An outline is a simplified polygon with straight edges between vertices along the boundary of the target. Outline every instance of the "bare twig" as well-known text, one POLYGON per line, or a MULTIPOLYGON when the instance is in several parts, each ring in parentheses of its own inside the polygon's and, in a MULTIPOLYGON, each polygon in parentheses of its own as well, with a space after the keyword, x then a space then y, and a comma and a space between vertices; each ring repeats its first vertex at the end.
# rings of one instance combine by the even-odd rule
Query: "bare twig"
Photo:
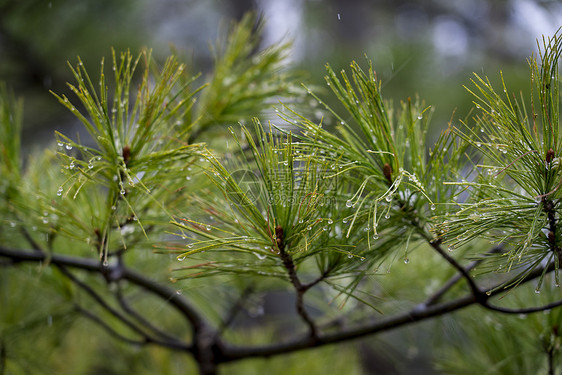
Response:
POLYGON ((317 335, 317 328, 315 323, 306 310, 304 303, 304 295, 310 287, 302 284, 296 272, 296 267, 290 254, 285 251, 285 247, 283 230, 279 225, 276 229, 276 235, 277 247, 279 250, 279 254, 284 266, 287 271, 289 278, 296 292, 296 308, 299 315, 308 326, 310 336, 314 339, 317 335))

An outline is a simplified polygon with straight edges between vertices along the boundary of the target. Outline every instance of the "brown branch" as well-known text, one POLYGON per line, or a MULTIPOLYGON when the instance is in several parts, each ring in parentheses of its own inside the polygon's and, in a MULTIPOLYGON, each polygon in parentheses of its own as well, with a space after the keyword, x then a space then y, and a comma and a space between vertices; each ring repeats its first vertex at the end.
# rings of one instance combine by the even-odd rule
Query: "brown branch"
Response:
POLYGON ((296 306, 297 312, 302 319, 309 327, 309 334, 312 339, 317 338, 318 330, 315 323, 306 310, 304 303, 304 295, 310 287, 302 284, 297 274, 295 265, 291 255, 285 251, 285 247, 283 229, 279 226, 275 228, 276 236, 276 242, 280 257, 287 272, 290 280, 296 292, 296 306))
POLYGON ((131 307, 125 297, 122 293, 121 285, 119 285, 116 293, 116 297, 121 307, 124 311, 135 319, 141 324, 162 338, 169 341, 173 341, 180 342, 177 338, 169 334, 160 328, 151 323, 151 322, 131 307))
MULTIPOLYGON (((228 362, 255 357, 267 357, 299 351, 338 343, 380 333, 453 312, 475 304, 481 304, 473 294, 473 292, 453 300, 432 305, 421 304, 416 306, 408 312, 396 315, 342 331, 318 336, 314 338, 304 337, 287 342, 259 347, 224 347, 222 362, 228 362)), ((520 284, 533 280, 542 275, 544 268, 540 267, 530 272, 520 284)), ((500 293, 497 289, 504 284, 500 284, 490 289, 490 298, 500 293)), ((548 273, 555 268, 551 265, 547 268, 548 273)), ((506 292, 514 287, 505 287, 506 292)), ((535 312, 542 311, 538 309, 529 312, 535 312)), ((548 305, 542 307, 548 309, 548 305)))

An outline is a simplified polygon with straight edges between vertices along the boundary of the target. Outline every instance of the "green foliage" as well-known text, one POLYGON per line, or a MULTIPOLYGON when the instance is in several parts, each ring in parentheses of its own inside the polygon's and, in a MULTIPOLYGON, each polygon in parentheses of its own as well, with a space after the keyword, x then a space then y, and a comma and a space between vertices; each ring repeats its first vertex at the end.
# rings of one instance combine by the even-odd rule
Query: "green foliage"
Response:
POLYGON ((540 65, 535 57, 530 60, 531 82, 534 92, 530 100, 530 113, 525 103, 509 93, 505 83, 502 88, 503 93, 497 93, 489 81, 478 76, 473 81, 475 88, 472 92, 476 99, 475 103, 481 114, 476 115, 474 128, 467 126, 456 131, 460 137, 478 151, 476 167, 469 181, 450 181, 446 183, 464 187, 469 193, 467 199, 458 205, 457 211, 449 216, 445 216, 438 226, 444 240, 454 247, 462 246, 477 238, 485 238, 494 243, 502 246, 503 251, 492 258, 492 269, 499 271, 519 270, 521 278, 541 264, 553 263, 556 269, 556 283, 559 284, 558 273, 560 249, 558 245, 560 233, 556 211, 561 198, 560 181, 562 177, 558 162, 560 154, 558 72, 558 62, 562 39, 557 35, 544 41, 540 54, 540 65))
MULTIPOLYGON (((0 250, 4 266, 39 260, 55 264, 36 279, 58 298, 48 300, 49 312, 68 316, 68 327, 83 315, 126 343, 141 346, 150 343, 191 354, 204 374, 210 357, 212 366, 254 357, 276 355, 364 336, 478 303, 487 315, 494 310, 506 313, 546 311, 522 322, 500 322, 510 329, 497 329, 499 321, 490 314, 485 321, 459 314, 461 333, 439 363, 445 373, 505 371, 509 373, 557 368, 553 361, 560 349, 558 302, 536 310, 526 308, 542 302, 522 286, 495 306, 489 300, 500 292, 538 277, 537 293, 546 279, 544 304, 555 299, 561 250, 559 208, 561 197, 558 67, 562 39, 559 34, 544 40, 539 61, 530 59, 533 92, 529 111, 521 100, 496 92, 487 78, 474 78, 476 105, 475 127, 450 125, 429 148, 427 132, 432 110, 419 99, 408 99, 396 105, 382 98, 382 86, 369 61, 366 71, 355 62, 338 76, 328 64, 326 81, 340 105, 332 107, 310 89, 311 99, 323 106, 321 122, 310 118, 292 71, 285 69, 286 44, 256 52, 261 24, 249 15, 216 48, 216 66, 203 85, 173 56, 158 66, 149 52, 112 54, 111 74, 107 77, 103 60, 98 80, 92 79, 81 59, 70 68, 77 83, 68 85, 77 99, 53 93, 82 123, 88 139, 56 133, 57 152, 47 151, 22 163, 20 152, 21 105, 0 86, 0 166, 0 211, 3 215, 0 250), (232 323, 241 309, 249 314, 252 296, 289 290, 294 299, 295 316, 288 331, 277 321, 247 328, 232 323), (377 281, 400 254, 407 265, 414 248, 421 259, 400 278, 377 281), (233 125, 254 116, 271 117, 278 100, 283 100, 282 126, 253 119, 253 127, 233 125), (408 288, 422 279, 427 300, 420 302, 408 288), (266 343, 283 340, 283 345, 244 348, 245 342, 266 343), (135 286, 159 299, 156 308, 148 297, 137 296, 135 286), (401 298, 402 307, 381 298, 390 294, 401 298), (70 267, 89 271, 93 276, 76 277, 70 267), (447 283, 445 264, 459 274, 447 283), (397 315, 373 321, 373 311, 397 315), (175 290, 165 283, 171 265, 175 290), (474 268, 495 273, 475 278, 474 268), (132 268, 157 276, 147 281, 132 268), (460 279, 469 285, 469 293, 456 283, 460 279), (175 313, 159 312, 169 306, 179 309, 175 313), (346 331, 346 324, 365 328, 346 331), (149 250, 176 256, 150 255, 149 250), (554 282, 545 276, 554 269, 554 282), (241 346, 232 349, 225 340, 241 346)), ((42 302, 28 298, 2 312, 0 352, 19 345, 21 337, 16 319, 42 302)), ((165 366, 167 355, 150 349, 147 366, 169 374, 183 371, 165 366)), ((15 289, 12 272, 1 274, 0 300, 6 305, 15 289)), ((87 359, 98 372, 145 371, 87 359)), ((58 334, 39 344, 65 354, 68 349, 58 334)), ((8 361, 0 358, 1 370, 20 371, 11 348, 8 361)), ((291 365, 294 372, 313 371, 299 354, 291 365)), ((103 343, 92 343, 92 352, 108 355, 103 343)), ((129 352, 129 362, 136 362, 140 355, 129 352)), ((249 374, 244 364, 230 367, 249 374)), ((22 321, 30 325, 36 318, 32 314, 22 321)), ((77 361, 77 372, 87 373, 77 361)))

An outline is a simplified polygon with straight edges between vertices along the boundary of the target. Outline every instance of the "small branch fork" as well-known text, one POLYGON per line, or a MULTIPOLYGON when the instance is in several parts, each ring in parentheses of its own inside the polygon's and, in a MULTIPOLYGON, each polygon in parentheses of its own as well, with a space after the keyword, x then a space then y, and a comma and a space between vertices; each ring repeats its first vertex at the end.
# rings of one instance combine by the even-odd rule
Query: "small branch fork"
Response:
POLYGON ((308 284, 302 284, 296 272, 296 267, 290 254, 286 252, 285 247, 283 228, 280 226, 275 227, 276 237, 276 245, 279 250, 279 254, 285 268, 286 269, 291 283, 295 289, 296 293, 296 306, 297 312, 304 322, 308 325, 310 337, 313 339, 317 338, 318 330, 315 323, 306 310, 304 304, 304 295, 308 289, 310 289, 315 283, 315 282, 308 284))
MULTIPOLYGON (((443 287, 425 301, 406 312, 385 318, 367 322, 359 326, 346 328, 336 332, 320 334, 312 320, 304 309, 303 294, 314 285, 321 281, 323 276, 307 284, 303 284, 297 277, 295 266, 289 253, 279 251, 282 261, 289 274, 291 282, 297 291, 297 311, 301 305, 299 315, 309 326, 311 332, 307 335, 293 338, 286 342, 260 346, 233 346, 223 341, 221 337, 222 329, 212 327, 184 295, 177 294, 175 289, 148 278, 127 267, 121 262, 103 268, 98 260, 65 256, 57 254, 48 254, 35 250, 16 250, 0 246, 0 257, 9 260, 11 265, 46 262, 60 269, 62 273, 88 294, 101 308, 127 326, 139 339, 131 339, 114 330, 97 315, 78 305, 74 307, 87 317, 101 326, 111 335, 133 345, 158 345, 192 355, 198 364, 200 374, 209 375, 217 374, 219 364, 257 357, 269 357, 347 341, 386 331, 453 312, 475 304, 490 310, 510 314, 525 314, 552 309, 562 305, 562 301, 557 301, 543 306, 519 309, 510 309, 490 305, 489 300, 499 294, 498 285, 490 288, 488 293, 481 291, 469 274, 475 263, 465 268, 443 250, 438 242, 431 246, 448 261, 459 273, 448 281, 443 287), (96 291, 72 274, 69 269, 80 270, 104 276, 109 283, 124 280, 167 302, 184 317, 192 329, 192 341, 188 343, 179 340, 150 323, 133 309, 118 289, 117 298, 123 312, 119 311, 106 302, 96 291), (463 279, 467 281, 470 291, 464 296, 443 302, 439 302, 443 295, 456 283, 463 279)), ((539 267, 528 274, 520 283, 524 283, 536 279, 544 273, 554 270, 554 263, 546 269, 539 267)))

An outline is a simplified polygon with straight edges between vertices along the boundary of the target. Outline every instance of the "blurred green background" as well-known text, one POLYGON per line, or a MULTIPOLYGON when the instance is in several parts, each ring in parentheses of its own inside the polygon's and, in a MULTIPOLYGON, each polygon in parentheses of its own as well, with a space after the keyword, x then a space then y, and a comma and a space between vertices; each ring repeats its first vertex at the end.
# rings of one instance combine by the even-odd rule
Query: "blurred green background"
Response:
POLYGON ((505 1, 464 0, 460 1, 431 0, 420 2, 401 0, 372 1, 358 0, 237 0, 162 0, 158 1, 62 0, 2 0, 0 4, 0 80, 5 81, 26 100, 25 125, 25 139, 31 143, 52 139, 52 128, 57 128, 68 134, 75 121, 47 91, 66 93, 65 82, 72 81, 66 62, 75 63, 78 54, 92 70, 96 69, 102 56, 109 57, 111 46, 120 51, 129 47, 135 53, 142 47, 153 48, 156 57, 163 58, 173 49, 183 56, 194 72, 208 70, 213 63, 209 45, 216 40, 219 30, 249 11, 261 13, 267 21, 263 47, 284 38, 294 41, 291 59, 296 66, 309 74, 308 81, 322 85, 323 66, 327 61, 338 70, 347 66, 352 59, 363 63, 365 54, 373 61, 379 77, 385 83, 383 95, 396 100, 418 95, 436 110, 433 125, 435 129, 443 129, 455 110, 458 118, 464 118, 471 105, 471 98, 462 86, 470 84, 471 72, 488 75, 496 82, 500 66, 513 92, 528 88, 526 59, 536 48, 536 38, 554 33, 562 23, 562 4, 558 1, 513 0, 505 1))
MULTIPOLYGON (((462 85, 470 85, 471 72, 489 76, 492 82, 498 82, 500 68, 511 91, 528 90, 529 86, 526 58, 537 51, 536 41, 542 34, 551 35, 562 25, 562 3, 558 1, 511 0, 507 1, 463 0, 394 1, 338 0, 251 0, 237 1, 215 0, 123 0, 119 1, 103 0, 0 0, 0 79, 25 98, 24 139, 28 149, 54 141, 53 129, 72 136, 81 127, 48 91, 71 95, 64 82, 73 81, 66 63, 80 56, 91 72, 96 72, 101 58, 109 59, 112 47, 119 51, 129 48, 135 54, 143 47, 153 48, 156 59, 161 61, 173 50, 183 57, 192 72, 208 72, 212 66, 212 54, 209 47, 232 20, 240 19, 247 11, 257 11, 266 19, 263 47, 282 39, 293 41, 291 62, 305 73, 305 82, 322 86, 325 63, 329 62, 336 70, 347 67, 352 59, 363 64, 365 55, 372 59, 379 78, 384 82, 383 95, 397 101, 418 95, 435 108, 433 128, 436 132, 446 127, 453 114, 456 122, 469 114, 472 99, 462 85)), ((27 366, 21 373, 79 373, 90 374, 161 373, 171 374, 188 373, 192 364, 187 359, 156 348, 138 350, 128 348, 105 335, 70 335, 70 331, 92 332, 95 328, 82 320, 75 321, 71 311, 57 305, 57 299, 44 291, 45 309, 28 318, 40 328, 30 336, 28 328, 17 322, 36 303, 34 293, 54 279, 49 270, 25 281, 14 274, 19 270, 2 270, 7 280, 14 280, 2 288, 27 295, 4 321, 6 345, 14 352, 28 353, 27 366), (42 348, 57 348, 57 355, 43 352, 39 355, 28 347, 31 342, 42 348), (76 348, 88 354, 88 359, 76 355, 76 348)), ((458 353, 467 353, 461 344, 472 333, 471 328, 457 325, 454 317, 449 317, 346 345, 267 360, 257 360, 231 365, 224 373, 257 374, 345 373, 354 374, 435 373, 429 358, 438 359, 442 352, 433 350, 437 335, 459 343, 458 353)), ((385 296, 392 304, 392 298, 416 304, 424 292, 417 276, 435 272, 439 260, 420 256, 412 259, 419 272, 404 272, 405 264, 395 265, 395 272, 407 274, 399 280, 389 278, 385 296)), ((483 322, 473 308, 463 314, 478 326, 483 322)), ((492 328, 501 324, 490 318, 484 322, 492 328)), ((442 280, 430 280, 429 288, 438 286, 442 280)), ((158 308, 153 306, 155 318, 160 318, 158 308)), ((412 306, 396 306, 399 311, 412 306)), ((11 302, 7 291, 5 305, 11 302)))

